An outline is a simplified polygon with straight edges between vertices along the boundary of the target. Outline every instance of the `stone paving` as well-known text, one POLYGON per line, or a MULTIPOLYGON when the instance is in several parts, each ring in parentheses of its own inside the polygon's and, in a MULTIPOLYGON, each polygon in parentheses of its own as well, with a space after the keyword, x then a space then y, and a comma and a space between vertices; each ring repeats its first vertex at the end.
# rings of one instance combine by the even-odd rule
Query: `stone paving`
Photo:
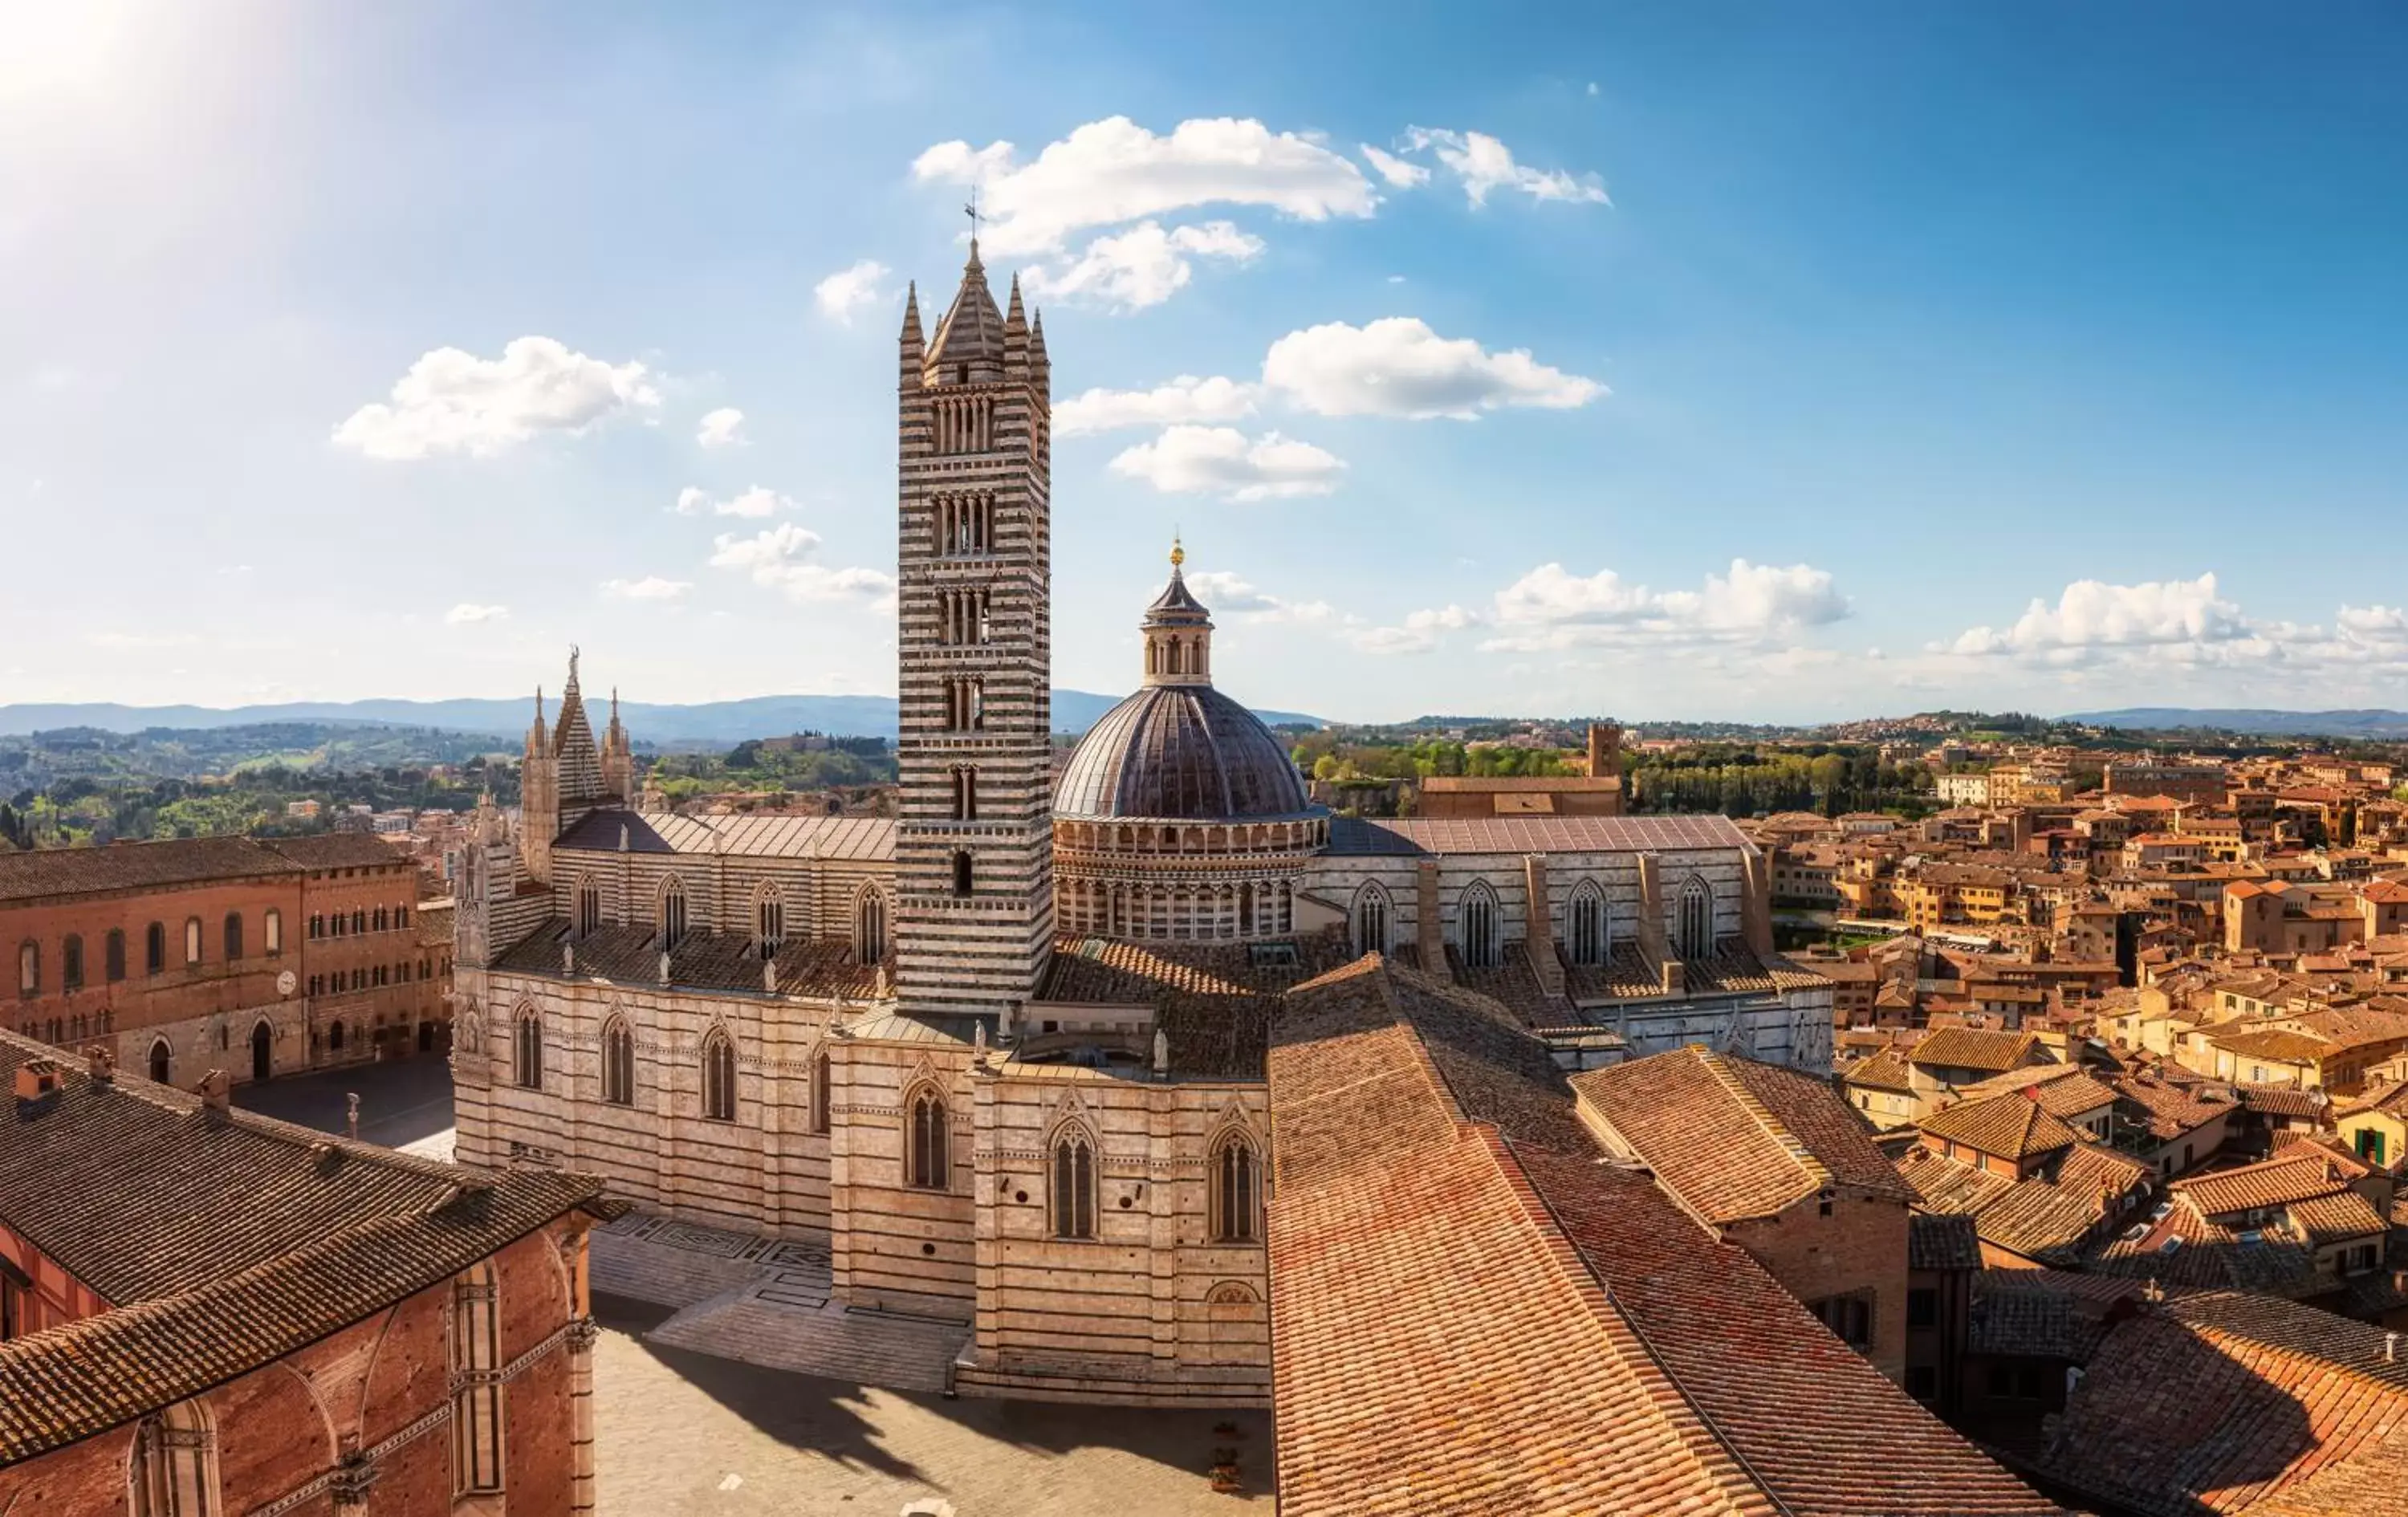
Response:
POLYGON ((824 1246, 775 1240, 632 1212, 595 1233, 591 1244, 592 1286, 595 1292, 677 1309, 647 1334, 650 1341, 767 1367, 907 1391, 939 1392, 950 1389, 950 1367, 969 1340, 967 1325, 846 1308, 833 1299, 829 1253, 824 1246))
POLYGON ((667 1346, 658 1339, 668 1310, 605 1297, 595 1304, 603 1330, 595 1348, 597 1491, 602 1517, 1240 1517, 1272 1513, 1270 1426, 1267 1413, 1162 1410, 1010 1402, 899 1392, 783 1372, 667 1346), (1207 1473, 1226 1449, 1234 1458, 1244 1494, 1215 1495, 1207 1473))

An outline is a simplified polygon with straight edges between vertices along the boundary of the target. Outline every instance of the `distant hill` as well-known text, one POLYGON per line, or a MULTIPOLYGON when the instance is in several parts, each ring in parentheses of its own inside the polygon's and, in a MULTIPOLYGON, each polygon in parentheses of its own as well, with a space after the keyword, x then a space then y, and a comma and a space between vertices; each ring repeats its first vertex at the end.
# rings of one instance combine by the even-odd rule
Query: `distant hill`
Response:
POLYGON ((2372 739, 2408 739, 2408 712, 2381 708, 2345 709, 2306 712, 2255 708, 2139 708, 2071 715, 2063 721, 2131 729, 2166 730, 2194 728, 2264 735, 2340 737, 2372 739))
MULTIPOLYGON (((0 705, 0 737, 80 726, 128 734, 155 728, 197 729, 295 722, 434 728, 514 738, 523 736, 534 714, 530 697, 506 699, 379 700, 286 703, 222 708, 194 706, 139 707, 103 703, 0 705)), ((808 730, 847 737, 895 736, 898 707, 893 697, 864 695, 787 695, 683 705, 623 702, 622 717, 639 744, 723 744, 808 730)), ((1059 732, 1082 733, 1123 697, 1058 688, 1052 693, 1054 725, 1059 732)), ((1290 712, 1257 711, 1266 723, 1322 725, 1320 719, 1290 712)), ((557 714, 556 696, 547 710, 557 714)))

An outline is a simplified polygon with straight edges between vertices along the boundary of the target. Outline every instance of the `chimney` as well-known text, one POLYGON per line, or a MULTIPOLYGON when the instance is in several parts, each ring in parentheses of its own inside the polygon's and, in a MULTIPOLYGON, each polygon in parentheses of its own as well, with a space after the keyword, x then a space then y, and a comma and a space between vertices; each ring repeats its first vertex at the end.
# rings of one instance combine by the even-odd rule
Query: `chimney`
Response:
POLYGON ((89 1079, 95 1084, 108 1084, 113 1082, 114 1067, 114 1054, 105 1044, 93 1044, 86 1048, 89 1079))
POLYGON ((2398 1351, 2401 1334, 2397 1331, 2386 1332, 2384 1345, 2384 1362, 2394 1363, 2398 1362, 2398 1351))
POLYGON ((227 1072, 221 1068, 213 1068, 204 1075, 197 1087, 197 1094, 201 1095, 207 1113, 223 1115, 229 1113, 231 1081, 227 1072))
POLYGON ((60 1091, 64 1082, 63 1071, 55 1062, 46 1058, 36 1058, 24 1062, 18 1066, 15 1078, 15 1095, 20 1103, 36 1102, 60 1091))

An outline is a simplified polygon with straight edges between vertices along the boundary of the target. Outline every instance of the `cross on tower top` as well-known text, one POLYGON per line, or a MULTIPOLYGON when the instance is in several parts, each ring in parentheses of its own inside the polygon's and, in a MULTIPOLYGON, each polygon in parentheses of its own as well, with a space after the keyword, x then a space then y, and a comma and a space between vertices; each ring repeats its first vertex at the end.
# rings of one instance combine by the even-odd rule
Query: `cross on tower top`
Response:
POLYGON ((975 250, 981 215, 978 206, 978 187, 973 183, 969 193, 969 198, 964 208, 964 212, 970 222, 972 245, 975 250))

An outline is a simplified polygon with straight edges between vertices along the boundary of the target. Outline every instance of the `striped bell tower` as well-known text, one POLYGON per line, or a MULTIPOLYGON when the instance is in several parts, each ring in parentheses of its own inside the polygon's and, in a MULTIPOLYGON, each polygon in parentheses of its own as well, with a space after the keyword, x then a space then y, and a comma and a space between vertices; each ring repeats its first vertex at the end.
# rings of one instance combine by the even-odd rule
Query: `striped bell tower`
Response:
POLYGON ((1015 277, 1005 313, 996 310, 973 236, 959 292, 932 337, 924 340, 914 289, 906 305, 899 360, 898 646, 900 809, 896 842, 897 995, 906 1013, 1004 1012, 1032 998, 1051 952, 1054 930, 1050 685, 1050 379, 1040 323, 1028 322, 1015 277))

